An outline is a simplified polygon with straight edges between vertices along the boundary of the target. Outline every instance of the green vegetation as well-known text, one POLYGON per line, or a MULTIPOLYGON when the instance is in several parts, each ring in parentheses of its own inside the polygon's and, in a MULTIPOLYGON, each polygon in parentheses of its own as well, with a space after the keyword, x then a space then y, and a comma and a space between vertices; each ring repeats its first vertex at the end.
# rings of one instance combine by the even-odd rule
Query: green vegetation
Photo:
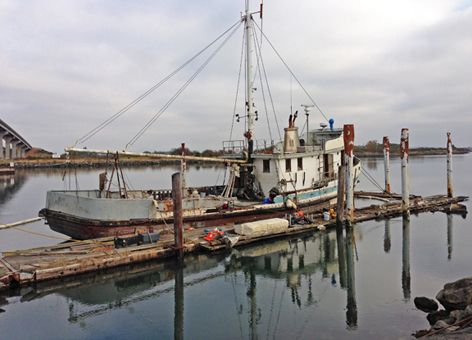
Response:
MULTIPOLYGON (((379 156, 383 155, 383 144, 378 142, 377 140, 370 140, 364 145, 355 146, 354 153, 359 156, 379 156)), ((410 155, 439 155, 446 154, 446 147, 418 147, 414 148, 410 146, 410 155)), ((465 154, 471 152, 472 150, 470 147, 457 147, 453 145, 453 154, 465 154)), ((400 155, 400 144, 391 143, 390 148, 390 155, 400 155)))

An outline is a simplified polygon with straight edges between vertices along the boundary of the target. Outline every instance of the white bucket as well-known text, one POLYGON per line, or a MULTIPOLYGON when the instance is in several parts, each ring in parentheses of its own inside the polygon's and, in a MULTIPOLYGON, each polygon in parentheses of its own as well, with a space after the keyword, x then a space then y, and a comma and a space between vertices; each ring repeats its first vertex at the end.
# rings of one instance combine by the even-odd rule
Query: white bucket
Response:
POLYGON ((330 219, 330 215, 328 211, 324 211, 326 212, 323 212, 323 220, 325 221, 329 221, 330 219))

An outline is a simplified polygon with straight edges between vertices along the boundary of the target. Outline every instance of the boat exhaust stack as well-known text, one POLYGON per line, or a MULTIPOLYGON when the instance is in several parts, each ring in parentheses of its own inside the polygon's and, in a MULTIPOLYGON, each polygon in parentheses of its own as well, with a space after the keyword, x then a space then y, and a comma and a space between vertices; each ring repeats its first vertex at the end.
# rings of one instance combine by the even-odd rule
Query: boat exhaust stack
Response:
POLYGON ((298 127, 295 126, 295 121, 297 117, 298 111, 296 111, 294 115, 290 114, 289 121, 289 126, 286 128, 284 128, 284 153, 296 153, 300 144, 298 132, 298 127))

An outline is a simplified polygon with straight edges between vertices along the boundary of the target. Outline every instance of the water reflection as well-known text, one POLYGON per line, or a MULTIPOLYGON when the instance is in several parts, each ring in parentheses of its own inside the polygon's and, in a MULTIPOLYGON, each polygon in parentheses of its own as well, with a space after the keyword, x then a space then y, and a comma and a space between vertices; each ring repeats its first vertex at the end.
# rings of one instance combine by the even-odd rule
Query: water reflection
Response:
POLYGON ((447 240, 448 260, 451 260, 452 256, 453 246, 453 215, 451 214, 447 214, 447 240))
POLYGON ((175 289, 174 294, 174 340, 180 340, 184 339, 184 269, 184 262, 182 258, 179 258, 175 272, 175 281, 174 285, 175 289))
POLYGON ((367 159, 363 159, 363 163, 366 165, 369 170, 377 170, 379 159, 373 158, 365 158, 367 159))
POLYGON ((346 321, 347 329, 356 329, 358 317, 357 308, 355 276, 355 260, 354 256, 356 255, 355 239, 353 227, 345 227, 346 236, 343 235, 343 227, 341 224, 336 227, 336 229, 338 256, 338 263, 341 287, 347 290, 346 321))
POLYGON ((384 241, 384 245, 383 243, 385 253, 389 253, 391 248, 391 238, 390 223, 390 219, 386 219, 385 222, 384 241))
POLYGON ((23 172, 18 172, 13 175, 0 175, 0 211, 2 206, 12 199, 15 195, 22 187, 25 183, 27 178, 23 172))
POLYGON ((404 300, 407 302, 410 300, 411 292, 410 262, 410 220, 408 216, 404 216, 402 220, 402 287, 404 300))

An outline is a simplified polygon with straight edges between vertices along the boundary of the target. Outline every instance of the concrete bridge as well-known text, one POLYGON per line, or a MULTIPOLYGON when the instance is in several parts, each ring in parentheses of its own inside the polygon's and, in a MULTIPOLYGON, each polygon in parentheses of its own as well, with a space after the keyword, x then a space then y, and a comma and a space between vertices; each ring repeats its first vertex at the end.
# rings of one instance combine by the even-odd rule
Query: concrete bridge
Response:
POLYGON ((19 134, 6 123, 0 119, 0 159, 9 159, 24 158, 27 151, 31 150, 32 146, 19 134))

